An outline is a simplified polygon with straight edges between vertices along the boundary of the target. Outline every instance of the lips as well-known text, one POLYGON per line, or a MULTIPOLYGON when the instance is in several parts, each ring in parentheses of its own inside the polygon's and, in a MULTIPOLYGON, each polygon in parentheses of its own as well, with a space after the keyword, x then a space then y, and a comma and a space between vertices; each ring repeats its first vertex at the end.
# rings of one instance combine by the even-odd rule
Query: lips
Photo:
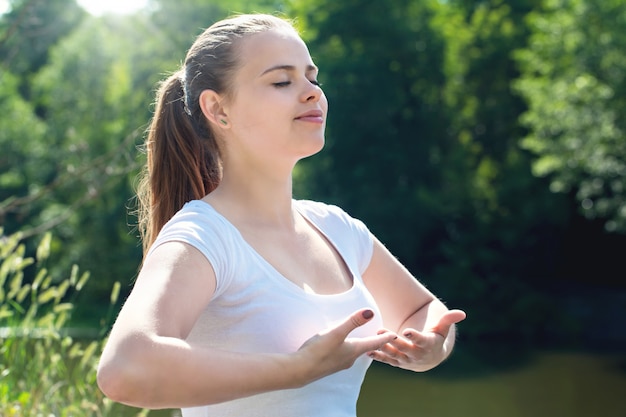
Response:
POLYGON ((320 110, 311 110, 304 113, 303 113, 296 117, 296 120, 312 122, 317 123, 322 123, 323 121, 323 112, 320 110))

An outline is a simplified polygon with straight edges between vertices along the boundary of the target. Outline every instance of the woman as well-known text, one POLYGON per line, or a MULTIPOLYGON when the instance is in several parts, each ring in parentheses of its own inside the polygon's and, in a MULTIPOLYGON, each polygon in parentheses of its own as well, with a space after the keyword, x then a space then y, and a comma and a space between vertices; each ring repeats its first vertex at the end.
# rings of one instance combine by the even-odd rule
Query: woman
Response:
POLYGON ((140 274, 112 329, 98 368, 98 383, 104 393, 116 401, 143 408, 182 408, 183 416, 325 416, 354 417, 360 385, 372 359, 414 371, 424 371, 439 365, 451 352, 454 342, 454 325, 465 318, 465 312, 448 309, 422 286, 361 223, 334 205, 292 199, 292 171, 297 161, 322 150, 328 103, 316 79, 317 70, 303 41, 289 22, 270 15, 242 15, 216 23, 199 36, 190 49, 182 69, 162 84, 147 141, 147 170, 138 194, 145 210, 142 219, 145 256, 140 274))

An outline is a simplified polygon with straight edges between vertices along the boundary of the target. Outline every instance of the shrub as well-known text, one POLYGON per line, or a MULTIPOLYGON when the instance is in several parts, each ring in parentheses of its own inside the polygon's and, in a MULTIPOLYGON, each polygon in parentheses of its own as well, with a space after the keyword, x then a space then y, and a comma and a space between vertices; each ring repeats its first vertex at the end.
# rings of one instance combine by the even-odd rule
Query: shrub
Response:
MULTIPOLYGON (((68 277, 56 283, 43 264, 50 254, 51 234, 44 235, 37 247, 35 257, 26 256, 26 246, 18 234, 5 236, 0 228, 0 415, 7 417, 38 416, 57 416, 61 417, 84 416, 147 416, 147 410, 141 411, 116 404, 105 398, 98 388, 96 382, 97 363, 104 341, 101 336, 94 339, 73 337, 66 327, 75 305, 74 301, 89 280, 89 272, 79 273, 79 268, 74 265, 68 277)), ((111 305, 115 305, 119 292, 119 283, 115 283, 111 295, 111 305)))

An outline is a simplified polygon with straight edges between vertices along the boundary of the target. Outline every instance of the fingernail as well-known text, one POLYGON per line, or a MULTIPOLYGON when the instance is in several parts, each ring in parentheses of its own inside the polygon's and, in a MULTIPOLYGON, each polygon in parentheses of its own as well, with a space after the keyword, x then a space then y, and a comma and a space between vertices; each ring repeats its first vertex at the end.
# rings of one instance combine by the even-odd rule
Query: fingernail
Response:
POLYGON ((412 337, 412 334, 408 332, 404 334, 405 337, 409 339, 413 338, 412 337))
POLYGON ((373 311, 368 309, 368 310, 363 311, 362 316, 365 319, 370 319, 374 316, 374 312, 373 311))

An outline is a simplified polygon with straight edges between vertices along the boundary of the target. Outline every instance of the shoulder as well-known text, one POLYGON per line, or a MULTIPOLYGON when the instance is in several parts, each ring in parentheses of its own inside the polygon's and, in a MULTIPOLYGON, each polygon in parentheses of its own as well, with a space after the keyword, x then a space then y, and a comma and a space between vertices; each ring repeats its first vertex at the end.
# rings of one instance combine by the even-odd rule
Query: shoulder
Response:
POLYGON ((156 240, 165 240, 173 235, 180 235, 213 234, 222 235, 229 232, 228 222, 216 211, 210 205, 198 200, 194 200, 187 203, 164 225, 156 240))
POLYGON ((342 255, 347 256, 349 252, 355 255, 361 270, 364 270, 371 256, 373 245, 373 236, 365 224, 360 220, 352 216, 339 206, 325 203, 307 200, 296 200, 296 209, 305 217, 319 228, 338 248, 342 249, 342 255))
POLYGON ((296 200, 295 203, 298 211, 312 220, 327 222, 340 222, 348 224, 354 222, 360 222, 350 215, 343 209, 337 205, 329 204, 317 201, 307 200, 296 200))
POLYGON ((186 243, 198 249, 213 263, 219 258, 225 257, 234 244, 235 236, 232 225, 208 204, 198 200, 194 200, 187 203, 163 226, 149 252, 150 253, 161 244, 174 241, 186 243))
POLYGON ((217 285, 216 293, 220 293, 224 287, 230 280, 234 273, 236 266, 240 263, 236 261, 241 254, 241 248, 239 244, 237 232, 231 224, 208 204, 198 200, 194 200, 187 203, 167 222, 159 233, 154 243, 148 252, 148 256, 162 244, 170 242, 180 242, 188 244, 199 251, 211 265, 216 275, 217 285))

